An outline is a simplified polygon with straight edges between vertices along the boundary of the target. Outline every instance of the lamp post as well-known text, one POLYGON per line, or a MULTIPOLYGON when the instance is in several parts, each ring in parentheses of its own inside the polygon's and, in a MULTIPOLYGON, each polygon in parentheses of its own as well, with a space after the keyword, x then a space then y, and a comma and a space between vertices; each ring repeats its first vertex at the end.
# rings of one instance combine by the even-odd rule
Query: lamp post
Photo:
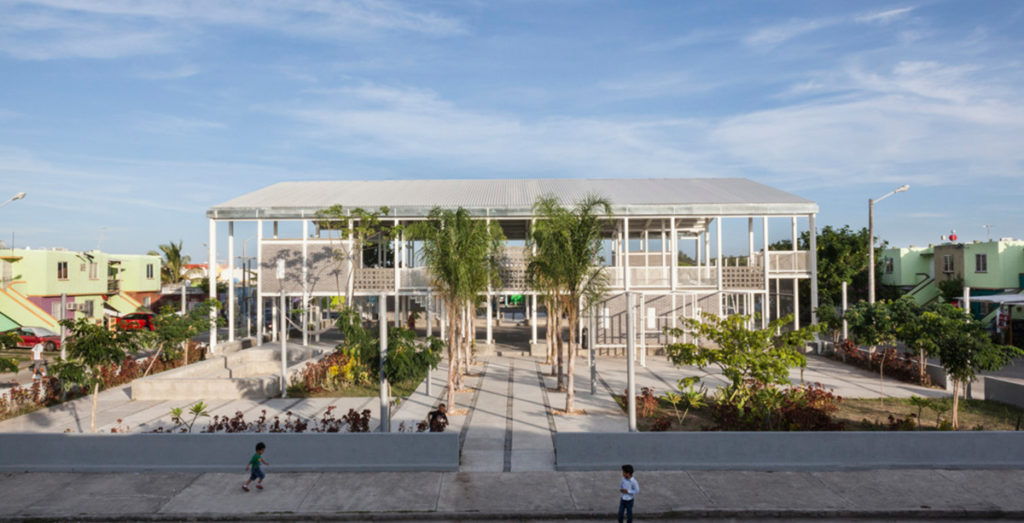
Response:
POLYGON ((874 243, 873 212, 874 203, 881 201, 890 196, 896 193, 907 191, 910 186, 906 184, 876 199, 869 199, 869 287, 868 291, 869 293, 868 300, 871 304, 875 303, 875 266, 874 243))
POLYGON ((26 193, 24 192, 19 192, 1 204, 0 203, 0 207, 1 207, 5 206, 11 202, 22 199, 26 197, 26 193))

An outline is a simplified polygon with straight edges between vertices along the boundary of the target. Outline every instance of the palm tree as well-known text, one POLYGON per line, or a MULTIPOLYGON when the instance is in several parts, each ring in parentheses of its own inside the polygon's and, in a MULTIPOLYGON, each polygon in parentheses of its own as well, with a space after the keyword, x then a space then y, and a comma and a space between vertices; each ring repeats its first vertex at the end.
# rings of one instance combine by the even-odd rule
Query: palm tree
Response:
POLYGON ((180 240, 176 245, 173 241, 166 244, 162 244, 158 246, 160 252, 154 251, 150 251, 146 254, 156 256, 162 256, 161 266, 161 283, 177 283, 190 278, 195 269, 186 269, 191 260, 190 256, 182 254, 182 246, 183 242, 180 240))
POLYGON ((569 329, 566 407, 567 414, 574 411, 574 380, 575 360, 577 351, 575 334, 578 330, 582 302, 586 302, 588 307, 600 300, 607 286, 607 277, 600 265, 601 233, 611 212, 609 200, 595 195, 588 195, 571 209, 564 208, 556 198, 549 196, 539 198, 534 207, 534 214, 540 217, 533 231, 531 240, 536 247, 536 254, 530 258, 530 271, 538 275, 542 274, 557 286, 558 299, 567 315, 569 329))
POLYGON ((449 360, 447 402, 450 409, 454 409, 456 389, 461 388, 460 358, 465 359, 468 366, 468 357, 460 357, 460 348, 468 352, 468 345, 459 341, 465 333, 464 323, 468 312, 472 310, 478 295, 499 278, 499 263, 504 236, 496 222, 487 225, 483 220, 473 218, 468 211, 460 207, 456 211, 436 207, 429 213, 427 221, 418 223, 409 229, 412 237, 424 241, 420 253, 421 259, 428 268, 432 287, 443 299, 449 321, 448 356, 449 360))

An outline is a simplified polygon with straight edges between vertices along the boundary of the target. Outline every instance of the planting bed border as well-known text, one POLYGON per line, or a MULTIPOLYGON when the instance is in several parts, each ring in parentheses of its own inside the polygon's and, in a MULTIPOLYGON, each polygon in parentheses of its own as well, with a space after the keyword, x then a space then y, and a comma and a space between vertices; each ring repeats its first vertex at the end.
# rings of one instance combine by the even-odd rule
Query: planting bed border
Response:
POLYGON ((735 470, 826 470, 849 469, 922 468, 951 469, 1024 468, 1024 432, 1003 431, 997 432, 689 432, 629 433, 559 433, 555 435, 556 471, 616 470, 628 462, 640 470, 730 469, 735 470))
POLYGON ((97 435, 21 433, 0 434, 0 472, 139 472, 144 471, 205 472, 209 471, 242 472, 258 441, 267 444, 268 471, 294 472, 313 471, 351 472, 416 471, 457 471, 459 464, 459 440, 457 432, 446 433, 335 433, 147 434, 97 435))

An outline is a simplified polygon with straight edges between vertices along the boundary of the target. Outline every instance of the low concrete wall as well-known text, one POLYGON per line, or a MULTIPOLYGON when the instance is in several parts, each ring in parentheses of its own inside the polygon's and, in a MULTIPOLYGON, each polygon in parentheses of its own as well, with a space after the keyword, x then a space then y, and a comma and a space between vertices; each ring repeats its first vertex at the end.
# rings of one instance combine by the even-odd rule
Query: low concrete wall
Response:
POLYGON ((1024 382, 1016 380, 985 376, 984 378, 984 385, 985 399, 997 401, 1013 405, 1024 408, 1024 382))
POLYGON ((441 433, 379 433, 147 434, 103 435, 51 434, 0 434, 0 472, 43 471, 77 471, 90 472, 135 471, 218 471, 242 473, 258 441, 266 444, 267 472, 304 471, 453 471, 459 468, 458 432, 441 433))
POLYGON ((614 470, 627 463, 641 470, 721 469, 760 470, 918 468, 1024 468, 1024 432, 972 432, 711 432, 625 433, 557 433, 555 440, 557 470, 614 470))

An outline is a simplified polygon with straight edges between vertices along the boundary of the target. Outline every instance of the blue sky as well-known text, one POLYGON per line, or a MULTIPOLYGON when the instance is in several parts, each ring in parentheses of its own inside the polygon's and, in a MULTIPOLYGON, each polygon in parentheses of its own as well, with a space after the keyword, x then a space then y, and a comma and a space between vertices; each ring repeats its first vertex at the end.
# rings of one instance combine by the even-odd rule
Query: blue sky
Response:
POLYGON ((955 229, 962 240, 986 239, 985 223, 996 237, 1024 235, 1024 2, 826 2, 398 1, 255 0, 135 1, 6 0, 0 6, 0 198, 24 190, 29 197, 0 209, 0 238, 20 246, 143 252, 169 240, 183 239, 194 259, 204 260, 207 207, 278 181, 328 179, 542 177, 745 177, 818 201, 820 224, 865 226, 867 200, 908 182, 913 188, 879 204, 875 214, 879 236, 896 244, 926 244, 955 229))

